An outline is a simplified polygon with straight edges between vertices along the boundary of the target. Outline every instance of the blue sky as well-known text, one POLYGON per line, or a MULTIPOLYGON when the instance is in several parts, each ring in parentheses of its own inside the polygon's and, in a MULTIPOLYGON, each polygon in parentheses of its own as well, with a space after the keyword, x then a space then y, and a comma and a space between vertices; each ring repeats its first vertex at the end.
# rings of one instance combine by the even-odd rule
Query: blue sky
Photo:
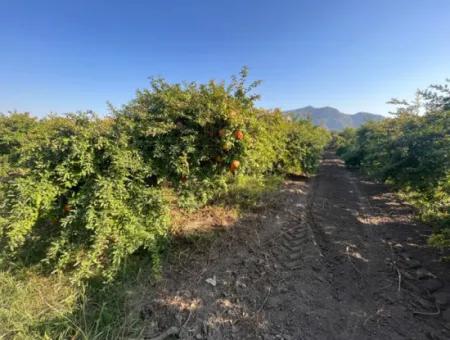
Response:
POLYGON ((147 86, 149 75, 161 75, 170 81, 227 79, 244 65, 249 65, 252 78, 264 80, 258 92, 263 96, 259 106, 291 109, 308 105, 321 106, 330 105, 348 113, 364 111, 386 114, 391 107, 384 103, 392 97, 409 98, 415 90, 436 82, 441 83, 450 76, 450 0, 321 0, 313 1, 215 0, 91 1, 0 0, 0 112, 11 110, 28 111, 41 116, 50 112, 64 112, 92 109, 102 114, 107 112, 106 101, 121 105, 132 98, 136 89, 147 86))

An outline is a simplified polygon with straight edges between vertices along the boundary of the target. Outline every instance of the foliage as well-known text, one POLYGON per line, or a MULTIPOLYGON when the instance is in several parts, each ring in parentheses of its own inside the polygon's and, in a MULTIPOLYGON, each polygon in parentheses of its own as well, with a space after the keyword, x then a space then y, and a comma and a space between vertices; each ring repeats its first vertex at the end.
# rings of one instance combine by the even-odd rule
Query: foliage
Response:
POLYGON ((111 279, 127 255, 143 247, 157 256, 160 239, 164 237, 168 223, 166 209, 158 188, 144 186, 144 180, 148 170, 139 153, 129 147, 124 136, 111 128, 110 123, 88 115, 81 114, 60 118, 48 118, 41 121, 39 128, 41 132, 37 138, 31 138, 21 149, 22 156, 17 165, 24 170, 23 174, 9 179, 5 187, 6 197, 1 208, 0 230, 7 254, 18 259, 31 256, 44 260, 52 269, 72 271, 75 280, 97 276, 111 279))
POLYGON ((226 177, 230 175, 229 166, 234 160, 238 160, 245 166, 244 154, 250 139, 247 135, 248 117, 254 115, 253 101, 257 98, 248 94, 257 83, 245 86, 246 69, 241 72, 241 79, 237 79, 227 88, 224 83, 217 84, 214 80, 204 84, 189 83, 185 84, 170 84, 161 79, 153 79, 149 89, 138 91, 135 99, 119 110, 113 110, 118 123, 122 129, 126 130, 130 137, 129 144, 139 151, 151 171, 146 181, 153 184, 167 183, 178 189, 186 202, 192 200, 204 203, 217 191, 225 188, 226 177), (244 138, 240 140, 235 136, 238 132, 243 134, 244 138))
POLYGON ((15 165, 20 158, 20 152, 21 146, 27 143, 28 138, 32 134, 38 123, 37 119, 33 117, 28 113, 23 113, 13 112, 7 115, 0 114, 0 177, 4 177, 10 169, 10 167, 15 165))
POLYGON ((234 181, 233 175, 237 172, 253 175, 263 175, 268 173, 292 171, 299 172, 312 172, 315 164, 327 139, 323 129, 314 127, 308 122, 294 122, 287 119, 278 111, 268 111, 255 108, 254 101, 259 97, 251 94, 258 82, 254 82, 247 86, 247 71, 245 67, 229 86, 211 81, 206 84, 189 83, 181 84, 170 84, 162 79, 153 79, 149 89, 138 91, 135 99, 120 109, 113 109, 118 125, 130 136, 129 144, 141 152, 142 157, 152 171, 147 181, 154 184, 168 185, 174 187, 180 195, 180 202, 183 206, 194 207, 198 204, 202 204, 221 192, 226 190, 227 184, 234 181), (238 161, 239 169, 233 169, 232 164, 238 161))
POLYGON ((314 127, 309 121, 293 121, 283 116, 280 111, 269 111, 255 108, 255 100, 259 97, 252 93, 258 82, 247 84, 248 71, 244 68, 238 77, 233 77, 230 85, 211 81, 205 84, 190 83, 171 84, 161 79, 152 79, 149 89, 139 90, 133 100, 119 109, 112 108, 112 117, 99 118, 90 112, 46 117, 39 120, 27 114, 14 113, 0 117, 0 155, 4 161, 0 178, 0 240, 5 258, 26 264, 40 263, 49 270, 69 273, 74 283, 97 277, 111 281, 129 256, 139 250, 149 253, 158 269, 159 256, 166 241, 169 222, 168 205, 162 192, 172 189, 181 207, 194 208, 226 193, 243 175, 256 179, 288 173, 312 173, 316 167, 321 151, 329 139, 329 134, 320 127, 314 127))
POLYGON ((322 128, 314 126, 311 122, 306 120, 307 121, 299 121, 291 123, 287 136, 287 140, 283 160, 284 171, 288 173, 299 174, 311 174, 316 170, 322 151, 329 142, 331 138, 330 133, 322 128))
POLYGON ((450 208, 450 113, 447 106, 449 97, 434 93, 431 89, 436 89, 448 95, 448 88, 444 86, 434 86, 429 90, 419 92, 413 105, 403 101, 393 101, 402 106, 394 117, 380 122, 369 123, 352 133, 344 132, 340 136, 344 141, 338 151, 348 165, 361 167, 365 172, 376 179, 390 183, 402 191, 404 197, 418 207, 422 218, 437 226, 437 232, 431 239, 432 243, 439 246, 449 245, 450 208))

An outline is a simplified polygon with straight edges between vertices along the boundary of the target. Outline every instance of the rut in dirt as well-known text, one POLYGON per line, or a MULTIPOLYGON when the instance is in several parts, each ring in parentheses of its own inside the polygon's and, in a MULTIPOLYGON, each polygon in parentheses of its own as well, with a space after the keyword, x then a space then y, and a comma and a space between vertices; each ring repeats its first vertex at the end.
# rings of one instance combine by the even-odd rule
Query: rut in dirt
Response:
MULTIPOLYGON (((407 241, 412 241, 412 236, 419 226, 412 222, 409 208, 396 202, 383 202, 382 196, 370 195, 370 191, 387 189, 373 183, 363 181, 345 168, 343 163, 331 153, 326 153, 317 176, 312 183, 305 214, 306 222, 316 237, 312 240, 320 250, 322 265, 320 273, 327 281, 328 285, 323 284, 323 292, 332 295, 325 308, 327 312, 319 316, 315 326, 305 324, 303 329, 310 328, 310 332, 297 338, 340 339, 449 339, 448 323, 439 317, 443 312, 432 294, 441 289, 440 295, 446 297, 444 276, 440 279, 430 272, 417 260, 413 260, 406 250, 408 242, 401 243, 401 235, 407 241), (327 325, 325 334, 319 334, 323 324, 327 325)), ((309 310, 313 311, 324 302, 318 294, 316 299, 308 302, 309 310)), ((299 323, 304 323, 299 316, 299 323)), ((445 301, 442 307, 448 306, 445 301)), ((446 268, 442 266, 443 274, 446 268)), ((428 260, 425 256, 422 260, 428 260)))
POLYGON ((187 261, 170 266, 146 308, 151 311, 149 321, 156 333, 175 325, 180 328, 179 337, 183 339, 417 339, 449 339, 450 289, 448 285, 448 267, 440 262, 436 251, 427 247, 425 240, 430 228, 413 222, 413 212, 408 206, 397 201, 384 186, 367 181, 345 168, 344 164, 331 153, 326 153, 321 163, 317 176, 307 181, 287 181, 283 189, 267 198, 260 210, 246 215, 219 238, 208 250, 190 253, 187 261), (215 279, 215 286, 206 280, 215 279))

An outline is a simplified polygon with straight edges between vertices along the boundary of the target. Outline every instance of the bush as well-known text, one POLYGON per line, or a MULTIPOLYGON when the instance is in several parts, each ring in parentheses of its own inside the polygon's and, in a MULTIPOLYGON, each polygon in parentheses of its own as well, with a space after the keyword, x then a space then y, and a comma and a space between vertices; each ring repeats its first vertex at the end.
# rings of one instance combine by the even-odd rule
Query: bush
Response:
POLYGON ((303 121, 292 122, 288 130, 285 151, 283 158, 283 165, 285 173, 300 174, 311 174, 316 170, 322 152, 325 146, 330 142, 331 136, 329 132, 323 128, 314 126, 310 121, 305 120, 303 121))
MULTIPOLYGON (((339 136, 345 140, 338 151, 344 159, 348 165, 360 167, 364 172, 381 181, 390 183, 396 188, 402 191, 403 196, 417 207, 422 218, 436 226, 436 234, 430 239, 432 243, 438 246, 449 245, 448 239, 450 224, 450 114, 447 106, 449 97, 434 95, 429 91, 418 92, 424 101, 426 112, 422 115, 418 115, 419 109, 416 105, 400 108, 395 117, 378 122, 372 122, 365 125, 354 133, 344 132, 339 136)), ((435 89, 446 89, 446 87, 434 86, 435 89)))
POLYGON ((128 146, 126 137, 112 128, 111 121, 99 119, 88 115, 80 114, 61 118, 48 118, 40 122, 41 134, 22 147, 22 157, 17 165, 25 170, 22 175, 9 180, 5 188, 6 198, 1 209, 1 231, 4 245, 8 255, 20 258, 44 259, 52 269, 72 271, 76 280, 97 276, 111 279, 125 257, 140 248, 148 249, 157 259, 160 241, 165 235, 168 224, 167 212, 158 188, 145 186, 145 179, 149 171, 138 152, 128 146))
POLYGON ((312 172, 329 137, 325 131, 305 121, 291 122, 278 111, 268 111, 255 108, 254 101, 259 97, 250 94, 258 82, 247 85, 247 70, 243 69, 240 78, 235 78, 230 86, 212 81, 206 84, 170 84, 162 79, 152 80, 150 89, 138 91, 135 99, 120 109, 112 109, 117 121, 130 137, 130 145, 139 150, 144 160, 151 170, 151 174, 147 179, 148 183, 169 185, 178 191, 184 206, 193 206, 204 203, 227 188, 227 183, 233 182, 233 175, 239 172, 251 175, 263 175, 276 172, 312 172), (233 168, 233 164, 238 164, 238 168, 233 168))
POLYGON ((150 89, 138 91, 135 99, 121 109, 113 111, 118 123, 130 136, 129 144, 139 151, 144 161, 151 170, 146 180, 150 184, 168 184, 179 190, 188 202, 190 195, 195 195, 194 201, 206 202, 218 190, 223 190, 233 161, 239 161, 242 168, 246 167, 246 160, 243 156, 251 139, 248 132, 249 121, 256 111, 252 102, 257 98, 247 95, 256 84, 245 87, 246 71, 242 70, 241 77, 228 87, 223 83, 218 84, 212 81, 206 84, 169 84, 160 78, 152 80, 150 89))
POLYGON ((0 117, 0 154, 4 163, 0 183, 0 238, 4 256, 24 264, 40 263, 50 270, 68 272, 75 282, 98 277, 111 281, 129 256, 141 249, 150 255, 157 267, 169 225, 168 205, 162 193, 170 191, 177 197, 180 207, 195 208, 235 187, 241 178, 251 178, 252 183, 266 183, 264 177, 289 173, 310 173, 314 171, 322 150, 329 139, 329 133, 307 121, 290 121, 278 111, 269 111, 256 108, 254 103, 258 96, 251 94, 258 82, 247 85, 247 71, 244 67, 239 78, 235 77, 230 85, 211 81, 206 84, 170 84, 160 78, 152 80, 150 88, 138 91, 135 99, 119 109, 112 108, 112 117, 100 119, 90 112, 48 117, 40 120, 17 113, 0 117))

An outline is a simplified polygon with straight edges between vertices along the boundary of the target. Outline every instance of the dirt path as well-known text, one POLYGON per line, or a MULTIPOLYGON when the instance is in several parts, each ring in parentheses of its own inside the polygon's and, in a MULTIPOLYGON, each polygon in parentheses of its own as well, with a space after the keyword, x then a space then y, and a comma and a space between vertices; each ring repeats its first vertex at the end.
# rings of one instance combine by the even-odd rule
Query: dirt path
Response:
POLYGON ((141 315, 148 324, 146 331, 149 338, 175 325, 182 339, 450 339, 450 296, 448 265, 439 262, 437 252, 427 247, 424 242, 430 228, 412 222, 412 212, 409 207, 396 201, 384 186, 365 181, 349 171, 331 154, 327 154, 322 162, 318 175, 308 182, 287 181, 281 191, 265 199, 261 207, 222 231, 222 235, 211 244, 204 242, 205 247, 191 246, 170 261, 161 281, 155 285, 155 290, 142 302, 141 315))

